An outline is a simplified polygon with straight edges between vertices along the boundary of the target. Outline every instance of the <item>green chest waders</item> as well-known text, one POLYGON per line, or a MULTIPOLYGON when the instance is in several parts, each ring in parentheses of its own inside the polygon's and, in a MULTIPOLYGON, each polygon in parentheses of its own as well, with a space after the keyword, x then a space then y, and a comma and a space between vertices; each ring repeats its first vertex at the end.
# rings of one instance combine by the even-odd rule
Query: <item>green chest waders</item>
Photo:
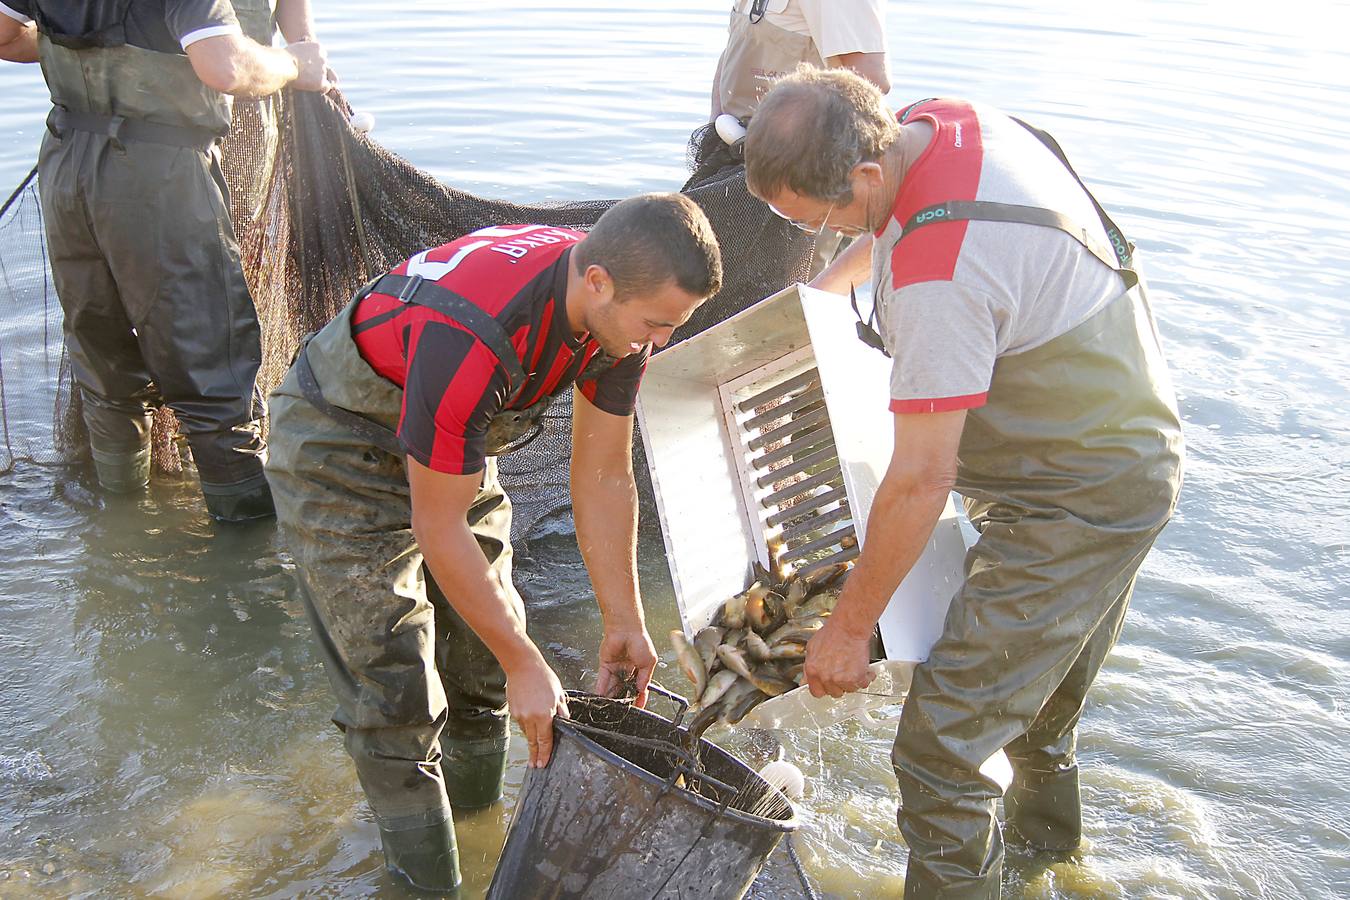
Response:
MULTIPOLYGON (((1074 329, 1030 351, 997 359, 986 405, 969 411, 958 451, 957 485, 979 538, 966 556, 966 579, 950 605, 943 633, 927 660, 916 668, 892 753, 902 798, 899 823, 910 852, 906 881, 907 898, 996 898, 1000 892, 1003 846, 993 809, 1002 787, 979 770, 992 755, 1005 749, 1016 775, 1004 801, 1010 825, 1035 848, 1063 851, 1076 847, 1082 835, 1074 734, 1088 688, 1118 635, 1138 567, 1174 508, 1180 484, 1181 436, 1173 393, 1144 289, 1132 267, 1131 246, 1098 205, 1112 251, 1095 245, 1083 229, 1053 211, 976 202, 952 202, 922 220, 969 219, 1026 223, 1061 229, 1122 275, 1127 291, 1074 329)), ((1031 129, 1062 159, 1054 140, 1031 129)))
POLYGON ((41 33, 39 39, 40 62, 54 102, 39 159, 40 191, 54 281, 65 313, 65 331, 100 479, 111 487, 136 487, 147 473, 149 410, 162 402, 173 408, 190 443, 209 512, 219 519, 236 520, 270 514, 271 504, 262 470, 261 408, 253 385, 261 355, 258 322, 240 265, 216 143, 230 125, 231 99, 204 86, 185 57, 129 46, 81 46, 74 37, 41 33))
POLYGON ((721 57, 718 88, 722 111, 743 120, 750 116, 775 79, 794 70, 799 63, 806 62, 824 69, 825 63, 811 38, 789 31, 763 19, 763 0, 756 0, 750 15, 737 10, 731 14, 727 44, 721 57))
MULTIPOLYGON (((509 740, 504 671, 455 610, 424 566, 413 534, 404 452, 395 434, 402 406, 402 389, 375 372, 362 358, 353 339, 351 317, 359 297, 310 339, 270 401, 272 427, 267 472, 276 500, 281 533, 296 562, 303 598, 339 708, 334 716, 379 825, 389 867, 422 887, 445 888, 457 882, 451 811, 488 805, 500 798, 509 740)), ((522 623, 525 607, 511 583, 510 503, 496 480, 496 459, 489 455, 482 485, 469 510, 468 526, 522 623)), ((383 276, 364 288, 435 307, 476 333, 508 369, 512 388, 523 386, 526 377, 501 327, 470 303, 411 277, 383 276)), ((541 402, 525 410, 506 411, 494 419, 488 452, 504 453, 526 440, 544 406, 541 402)))
POLYGON ((272 0, 230 0, 232 6, 245 36, 264 46, 272 46, 274 33, 276 29, 275 9, 272 0))

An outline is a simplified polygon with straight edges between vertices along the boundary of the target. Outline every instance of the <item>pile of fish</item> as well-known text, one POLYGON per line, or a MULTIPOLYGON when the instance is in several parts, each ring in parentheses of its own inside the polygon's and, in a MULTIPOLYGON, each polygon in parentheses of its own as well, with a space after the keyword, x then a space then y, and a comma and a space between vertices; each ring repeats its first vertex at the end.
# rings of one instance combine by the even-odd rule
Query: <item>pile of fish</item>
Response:
POLYGON ((833 610, 850 563, 842 563, 799 577, 791 573, 781 582, 757 565, 754 583, 722 604, 709 624, 689 640, 681 629, 670 632, 680 668, 693 686, 688 730, 697 737, 717 720, 729 725, 737 724, 752 708, 767 699, 800 686, 807 644, 833 610))

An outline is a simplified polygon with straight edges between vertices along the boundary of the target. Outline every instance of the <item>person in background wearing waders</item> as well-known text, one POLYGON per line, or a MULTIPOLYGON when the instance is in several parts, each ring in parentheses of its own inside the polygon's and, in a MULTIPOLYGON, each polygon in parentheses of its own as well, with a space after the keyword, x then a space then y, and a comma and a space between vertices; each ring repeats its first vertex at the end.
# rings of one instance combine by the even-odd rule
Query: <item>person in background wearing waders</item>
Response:
MULTIPOLYGON (((730 18, 727 43, 720 58, 713 81, 711 121, 726 113, 745 124, 774 80, 794 70, 801 62, 825 68, 847 67, 875 84, 883 94, 890 90, 886 50, 885 0, 734 0, 730 18)), ((842 236, 828 229, 816 237, 816 249, 810 272, 817 274, 839 250, 842 236)))
POLYGON ((636 393, 647 359, 721 283, 721 257, 712 228, 698 206, 680 194, 656 194, 624 200, 605 212, 589 234, 536 224, 490 227, 420 253, 365 286, 341 313, 307 342, 270 401, 271 443, 267 466, 283 538, 294 557, 304 600, 339 705, 334 717, 376 818, 388 868, 421 889, 451 891, 460 881, 452 812, 484 807, 500 799, 508 745, 508 712, 528 739, 530 767, 544 767, 552 753, 552 717, 567 714, 564 689, 526 632, 523 602, 511 582, 510 503, 498 482, 495 458, 529 442, 550 399, 573 385, 572 505, 577 537, 604 621, 597 692, 608 696, 624 681, 635 683, 641 705, 657 658, 646 630, 636 575, 637 500, 630 453, 636 393))
POLYGON ((925 545, 952 489, 960 493, 979 538, 966 557, 965 579, 951 602, 942 635, 914 674, 892 754, 902 802, 898 823, 909 848, 906 897, 991 898, 999 896, 1004 842, 993 811, 1002 789, 980 766, 1004 749, 1015 773, 1004 803, 1010 833, 1039 851, 1069 851, 1080 845, 1081 817, 1074 734, 1088 688, 1118 636, 1140 564, 1174 509, 1180 485, 1182 443, 1174 396, 1132 247, 1076 176, 1051 137, 1006 115, 960 100, 925 100, 893 115, 875 88, 849 72, 803 68, 774 86, 757 111, 746 140, 747 185, 781 215, 810 232, 827 225, 859 238, 814 284, 843 294, 872 277, 876 316, 859 324, 859 337, 893 359, 890 389, 895 451, 871 509, 863 551, 829 621, 809 643, 804 671, 813 695, 838 697, 869 684, 869 643, 880 614, 925 545))
POLYGON ((0 54, 14 61, 40 61, 53 103, 39 157, 39 189, 54 283, 65 315, 65 332, 99 483, 113 493, 139 492, 149 479, 151 409, 162 401, 172 407, 188 438, 208 512, 220 521, 244 521, 271 515, 274 508, 262 468, 261 404, 254 383, 261 356, 258 319, 245 282, 229 213, 217 143, 229 130, 232 95, 256 98, 288 86, 317 92, 328 87, 324 52, 311 39, 307 1, 285 3, 276 13, 291 44, 280 50, 246 38, 229 0, 0 0, 0 54))

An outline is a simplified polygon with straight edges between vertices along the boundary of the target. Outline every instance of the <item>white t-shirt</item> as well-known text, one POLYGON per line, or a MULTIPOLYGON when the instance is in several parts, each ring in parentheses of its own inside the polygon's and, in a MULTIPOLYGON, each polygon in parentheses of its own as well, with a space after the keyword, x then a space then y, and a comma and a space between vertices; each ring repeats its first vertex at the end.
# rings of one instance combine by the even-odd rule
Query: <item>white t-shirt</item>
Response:
POLYGON ((922 226, 900 241, 903 223, 922 209, 952 200, 977 200, 1054 209, 1081 226, 1103 247, 1111 247, 1090 199, 1062 163, 1036 137, 1003 113, 959 100, 933 100, 917 106, 908 120, 926 119, 935 127, 935 138, 905 176, 890 217, 876 236, 872 259, 878 328, 892 357, 891 410, 901 413, 947 411, 984 405, 997 358, 1027 351, 1071 330, 1126 290, 1120 276, 1070 236, 1056 229, 1031 224, 979 221, 954 221, 922 226))
MULTIPOLYGON (((886 51, 885 17, 884 0, 769 0, 764 20, 788 31, 810 37, 823 58, 857 52, 882 53, 886 51)), ((739 0, 733 4, 733 11, 748 15, 753 0, 739 0)))

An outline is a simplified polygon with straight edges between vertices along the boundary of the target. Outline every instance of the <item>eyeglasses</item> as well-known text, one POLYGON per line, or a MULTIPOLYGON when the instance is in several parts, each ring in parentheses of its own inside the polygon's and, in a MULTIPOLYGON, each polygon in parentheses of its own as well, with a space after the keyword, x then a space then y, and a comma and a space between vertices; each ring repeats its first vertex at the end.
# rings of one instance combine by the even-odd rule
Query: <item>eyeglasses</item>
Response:
POLYGON ((772 211, 798 229, 810 235, 818 235, 825 228, 829 217, 835 208, 837 201, 831 203, 824 214, 817 219, 808 221, 793 219, 770 204, 769 206, 772 211))

